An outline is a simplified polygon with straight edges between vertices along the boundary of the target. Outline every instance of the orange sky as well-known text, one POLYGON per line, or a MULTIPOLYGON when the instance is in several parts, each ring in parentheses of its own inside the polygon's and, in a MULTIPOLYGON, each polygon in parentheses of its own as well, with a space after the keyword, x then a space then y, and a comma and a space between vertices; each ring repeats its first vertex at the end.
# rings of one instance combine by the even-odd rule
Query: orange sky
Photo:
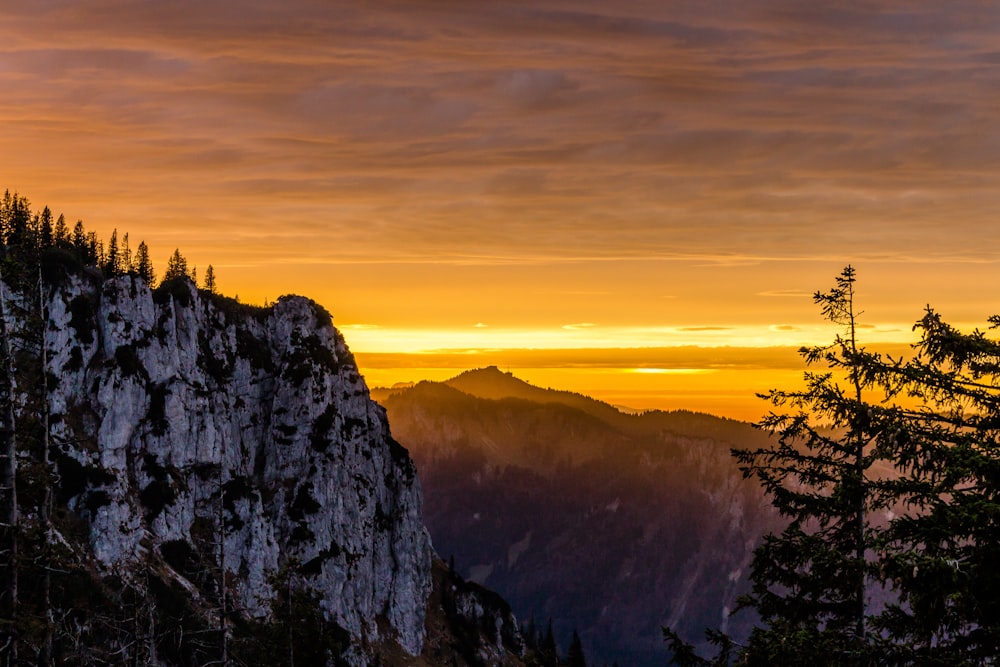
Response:
POLYGON ((904 340, 927 302, 953 322, 969 327, 998 311, 1000 224, 1000 5, 990 2, 622 2, 545 0, 474 3, 455 0, 145 2, 114 0, 0 2, 0 184, 108 236, 114 227, 148 243, 161 268, 175 246, 199 267, 213 263, 221 290, 256 303, 291 291, 310 295, 334 313, 371 384, 452 375, 464 368, 496 363, 540 384, 583 391, 635 407, 687 407, 752 418, 762 409, 751 393, 796 377, 796 364, 765 349, 829 338, 808 295, 829 285, 845 263, 854 263, 871 341, 904 340), (638 357, 629 347, 725 346, 716 352, 645 350, 638 357), (633 373, 638 366, 685 372, 633 373), (516 352, 527 347, 570 352, 516 352))

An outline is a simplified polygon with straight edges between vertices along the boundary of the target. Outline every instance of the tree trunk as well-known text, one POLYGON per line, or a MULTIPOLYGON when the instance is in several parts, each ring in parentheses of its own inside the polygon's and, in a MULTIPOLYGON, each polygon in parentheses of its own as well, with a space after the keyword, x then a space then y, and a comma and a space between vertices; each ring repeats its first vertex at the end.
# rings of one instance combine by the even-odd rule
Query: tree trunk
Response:
MULTIPOLYGON (((865 474, 864 448, 867 430, 871 427, 866 424, 864 429, 856 434, 854 465, 858 493, 855 522, 855 558, 859 570, 856 585, 856 625, 855 632, 859 647, 863 648, 867 645, 866 632, 866 605, 865 601, 866 583, 866 548, 867 538, 866 533, 867 485, 865 474)), ((856 333, 856 315, 853 302, 853 282, 849 282, 847 295, 850 321, 850 349, 855 358, 858 352, 856 333)), ((863 398, 858 366, 855 361, 852 365, 851 379, 855 392, 855 399, 860 407, 863 398)))
POLYGON ((41 517, 43 532, 43 564, 44 572, 42 584, 43 602, 45 617, 44 639, 40 657, 40 665, 47 666, 52 664, 53 635, 55 624, 51 598, 51 574, 52 566, 51 549, 52 545, 51 536, 53 529, 51 521, 52 513, 52 482, 49 433, 50 429, 50 414, 48 396, 46 331, 48 320, 45 304, 45 292, 41 269, 39 265, 38 278, 38 301, 40 364, 41 377, 40 381, 41 399, 40 409, 42 425, 43 498, 41 508, 41 517))
POLYGON ((227 593, 225 549, 225 539, 226 535, 225 520, 224 487, 225 453, 225 442, 223 439, 222 449, 220 453, 218 484, 218 493, 219 497, 217 509, 219 552, 219 626, 221 649, 221 664, 225 667, 229 666, 228 645, 227 612, 227 593))
POLYGON ((17 467, 15 418, 13 400, 13 366, 6 317, 7 306, 3 276, 0 272, 0 491, 3 499, 0 503, 0 529, 2 536, 0 551, 5 557, 4 580, 5 607, 9 614, 1 631, 3 635, 0 639, 0 648, 8 665, 15 665, 18 659, 16 622, 18 609, 18 541, 19 517, 16 484, 17 467))

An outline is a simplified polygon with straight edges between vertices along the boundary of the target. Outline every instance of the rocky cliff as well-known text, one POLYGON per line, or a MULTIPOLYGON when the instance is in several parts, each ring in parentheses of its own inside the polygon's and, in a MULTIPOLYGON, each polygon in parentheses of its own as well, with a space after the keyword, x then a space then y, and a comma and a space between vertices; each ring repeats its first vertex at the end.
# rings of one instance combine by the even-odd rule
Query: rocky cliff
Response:
MULTIPOLYGON (((283 297, 270 308, 249 307, 196 288, 186 279, 173 280, 154 291, 138 277, 126 275, 104 280, 95 270, 61 266, 58 260, 45 266, 46 280, 40 301, 8 285, 4 306, 9 331, 26 331, 33 311, 43 313, 39 348, 15 359, 19 423, 37 423, 39 412, 47 412, 52 485, 58 508, 44 541, 68 547, 106 591, 109 580, 121 591, 131 584, 159 611, 179 603, 178 617, 203 614, 208 629, 219 615, 228 631, 270 619, 276 600, 295 584, 345 639, 337 664, 394 664, 375 655, 419 655, 425 647, 427 608, 432 588, 432 548, 422 520, 420 484, 407 451, 392 439, 384 410, 372 401, 352 356, 325 309, 302 297, 283 297), (24 368, 45 358, 46 381, 41 392, 24 368), (173 596, 148 597, 151 579, 173 596)), ((196 652, 182 648, 183 636, 170 653, 150 638, 147 661, 198 663, 196 652)), ((42 456, 37 451, 20 453, 21 503, 41 484, 27 476, 42 456)), ((97 630, 86 618, 74 620, 77 652, 82 636, 97 630)), ((22 512, 23 525, 43 523, 39 502, 22 512)), ((47 610, 48 626, 59 621, 47 610)), ((509 612, 503 622, 517 628, 509 612)))

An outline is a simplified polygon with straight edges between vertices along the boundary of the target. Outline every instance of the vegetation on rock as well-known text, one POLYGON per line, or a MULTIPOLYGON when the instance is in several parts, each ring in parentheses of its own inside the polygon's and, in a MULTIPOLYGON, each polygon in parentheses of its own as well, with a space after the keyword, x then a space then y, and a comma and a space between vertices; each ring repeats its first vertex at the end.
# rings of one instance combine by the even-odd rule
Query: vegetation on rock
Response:
MULTIPOLYGON (((383 412, 373 405, 352 357, 325 310, 302 297, 283 297, 266 308, 246 306, 217 293, 214 267, 205 272, 205 289, 197 290, 177 250, 159 286, 144 242, 133 252, 127 235, 114 232, 107 246, 79 222, 71 232, 47 210, 33 214, 25 198, 7 193, 0 202, 0 665, 87 665, 410 664, 420 651, 431 578, 431 548, 423 528, 419 492, 409 455, 390 437, 383 412)), ((496 640, 478 627, 466 640, 490 656, 496 640)), ((472 591, 466 609, 494 609, 488 597, 472 591)), ((509 665, 521 665, 520 659, 499 646, 509 665)))

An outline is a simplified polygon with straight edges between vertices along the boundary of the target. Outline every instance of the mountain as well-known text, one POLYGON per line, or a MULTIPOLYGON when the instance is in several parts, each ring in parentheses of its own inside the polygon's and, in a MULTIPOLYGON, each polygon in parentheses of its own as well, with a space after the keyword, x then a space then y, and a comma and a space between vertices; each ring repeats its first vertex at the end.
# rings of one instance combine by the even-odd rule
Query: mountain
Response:
POLYGON ((524 647, 509 606, 495 594, 450 572, 435 556, 423 520, 420 482, 407 450, 392 438, 384 409, 372 401, 348 347, 323 308, 303 297, 284 297, 268 308, 249 307, 196 287, 183 276, 153 290, 136 274, 105 277, 64 250, 43 250, 37 270, 5 261, 0 293, 0 338, 12 355, 1 371, 0 409, 12 408, 16 481, 3 488, 4 512, 16 522, 2 530, 4 560, 1 615, 16 630, 20 664, 279 664, 296 654, 296 664, 521 665, 524 647))
POLYGON ((423 483, 425 521, 438 552, 453 558, 459 573, 494 589, 510 601, 518 617, 542 627, 550 619, 564 653, 573 629, 579 633, 589 661, 637 665, 662 665, 668 656, 659 626, 671 625, 687 638, 700 638, 705 627, 725 627, 737 637, 745 636, 755 619, 747 612, 728 617, 738 595, 746 590, 751 551, 763 535, 782 524, 756 485, 743 479, 730 454, 730 448, 765 446, 770 436, 744 423, 691 412, 651 412, 628 414, 580 394, 538 388, 492 367, 467 372, 443 383, 422 382, 413 386, 372 392, 385 407, 396 438, 409 449, 423 483))

